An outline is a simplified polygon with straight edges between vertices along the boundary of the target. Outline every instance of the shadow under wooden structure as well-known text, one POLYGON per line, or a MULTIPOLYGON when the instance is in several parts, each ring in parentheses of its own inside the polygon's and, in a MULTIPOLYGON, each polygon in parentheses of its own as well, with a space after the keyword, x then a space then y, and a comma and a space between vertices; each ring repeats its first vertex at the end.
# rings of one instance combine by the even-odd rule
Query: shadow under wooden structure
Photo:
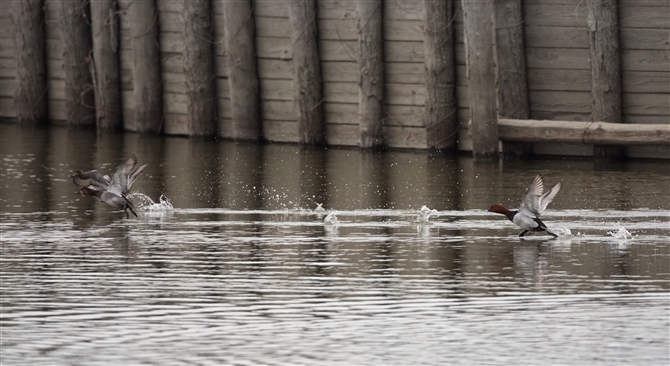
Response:
POLYGON ((322 145, 472 151, 475 155, 520 154, 552 154, 670 158, 670 46, 670 3, 662 0, 568 0, 563 2, 518 0, 449 1, 429 0, 407 2, 396 0, 204 1, 199 4, 163 0, 106 2, 19 0, 12 2, 11 12, 0 12, 0 118, 26 123, 44 122, 141 132, 322 145), (617 135, 613 138, 593 139, 594 134, 617 135))

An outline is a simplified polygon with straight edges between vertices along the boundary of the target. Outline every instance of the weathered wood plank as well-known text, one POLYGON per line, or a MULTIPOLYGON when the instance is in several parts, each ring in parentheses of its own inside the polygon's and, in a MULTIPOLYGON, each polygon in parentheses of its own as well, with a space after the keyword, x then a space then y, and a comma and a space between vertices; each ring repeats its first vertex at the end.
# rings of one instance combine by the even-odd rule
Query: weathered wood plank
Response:
POLYGON ((297 121, 295 106, 294 101, 269 100, 265 100, 263 104, 262 113, 262 119, 265 120, 292 121, 297 121))
POLYGON ((634 124, 670 124, 670 117, 666 115, 637 115, 623 114, 623 123, 634 124))
POLYGON ((562 49, 542 48, 526 47, 526 64, 528 69, 561 69, 584 70, 590 70, 589 57, 589 53, 588 49, 562 49))
POLYGON ((14 98, 14 91, 16 87, 18 81, 13 78, 11 79, 0 79, 2 83, 2 88, 0 88, 0 97, 7 98, 14 98))
MULTIPOLYGON (((569 27, 585 27, 587 22, 587 9, 585 3, 575 5, 567 4, 563 2, 549 3, 545 3, 534 1, 523 1, 524 23, 526 27, 546 26, 569 27)), ((648 6, 654 4, 631 1, 622 1, 619 5, 621 9, 619 20, 621 28, 667 28, 667 23, 670 18, 670 7, 667 6, 667 1, 665 6, 648 6)), ((660 0, 655 3, 664 3, 660 0)))
POLYGON ((7 97, 0 97, 0 117, 11 118, 15 118, 16 116, 16 110, 13 98, 7 97))
POLYGON ((275 100, 294 101, 295 99, 293 89, 293 85, 294 81, 285 79, 259 79, 260 87, 260 93, 263 97, 263 101, 270 100, 275 100))
POLYGON ((299 138, 298 140, 299 133, 298 129, 299 129, 298 123, 293 121, 281 121, 263 120, 264 138, 270 141, 278 142, 299 143, 299 138))
POLYGON ((333 103, 325 101, 323 104, 324 106, 324 119, 326 122, 326 124, 356 124, 358 116, 358 105, 351 103, 333 103))
POLYGON ((670 124, 670 97, 668 94, 634 93, 624 93, 621 102, 621 106, 624 113, 631 114, 668 116, 667 117, 668 124, 670 124))
POLYGON ((653 71, 668 72, 670 69, 670 60, 668 57, 668 52, 661 50, 631 50, 621 49, 621 71, 653 71))
POLYGON ((581 48, 588 49, 588 36, 586 32, 586 27, 565 27, 544 26, 540 27, 526 27, 525 37, 524 39, 527 47, 550 48, 581 48))
MULTIPOLYGON (((260 79, 283 79, 288 80, 292 79, 293 71, 293 65, 292 60, 261 59, 258 59, 258 74, 260 79)), ((322 68, 326 68, 326 66, 322 64, 322 68)))
MULTIPOLYGON (((384 127, 384 139, 386 147, 405 149, 426 149, 426 138, 424 128, 400 127, 384 127)), ((329 145, 338 146, 356 146, 358 141, 357 130, 358 125, 332 124, 326 125, 327 140, 329 145)))
POLYGON ((4 78, 2 79, 9 78, 14 79, 16 76, 16 65, 14 59, 15 58, 0 58, 0 78, 4 78))
POLYGON ((590 70, 549 69, 527 69, 528 83, 528 90, 544 90, 567 91, 590 91, 590 70))
POLYGON ((168 135, 189 136, 188 121, 188 116, 183 114, 165 113, 164 118, 164 134, 168 135))
POLYGON ((631 125, 619 123, 597 122, 551 121, 526 120, 498 119, 499 139, 505 141, 532 142, 560 142, 590 144, 611 145, 670 145, 670 124, 666 125, 631 125))
POLYGON ((529 93, 529 102, 531 111, 548 111, 559 112, 582 113, 591 113, 591 96, 590 92, 562 91, 535 91, 529 93))
POLYGON ((531 109, 530 112, 530 119, 539 120, 551 120, 574 121, 589 121, 591 115, 589 111, 588 113, 582 112, 574 112, 552 111, 535 110, 531 109))
POLYGON ((259 18, 262 17, 274 18, 275 17, 280 18, 284 18, 288 19, 288 0, 276 0, 274 1, 259 1, 255 3, 254 10, 254 15, 259 18))

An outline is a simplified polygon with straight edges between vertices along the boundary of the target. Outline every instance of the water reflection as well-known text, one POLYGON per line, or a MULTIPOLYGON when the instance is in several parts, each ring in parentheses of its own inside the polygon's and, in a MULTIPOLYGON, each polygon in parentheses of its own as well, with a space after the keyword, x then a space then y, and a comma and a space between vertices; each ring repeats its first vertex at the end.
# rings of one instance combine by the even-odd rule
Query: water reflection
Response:
POLYGON ((595 166, 590 160, 555 159, 504 161, 474 161, 466 156, 442 156, 409 151, 369 152, 343 148, 307 149, 281 144, 262 145, 75 131, 63 128, 20 129, 12 125, 0 125, 2 199, 0 260, 2 365, 107 364, 442 364, 452 362, 467 364, 668 364, 670 267, 670 180, 665 161, 639 161, 595 166), (98 169, 107 173, 132 153, 149 166, 132 189, 138 194, 130 198, 145 208, 138 219, 128 219, 108 206, 73 194, 75 187, 66 177, 71 169, 98 169), (519 230, 506 220, 482 211, 494 203, 516 205, 531 178, 540 171, 550 185, 562 180, 564 186, 543 221, 566 233, 556 240, 541 236, 518 239, 519 230), (143 194, 155 201, 164 194, 173 204, 149 206, 143 194))

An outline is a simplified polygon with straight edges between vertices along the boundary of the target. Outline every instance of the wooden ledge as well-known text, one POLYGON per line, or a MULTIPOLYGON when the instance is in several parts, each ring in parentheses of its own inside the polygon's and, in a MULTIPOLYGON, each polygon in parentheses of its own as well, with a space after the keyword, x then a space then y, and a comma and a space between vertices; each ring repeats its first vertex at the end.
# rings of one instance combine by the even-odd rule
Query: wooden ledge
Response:
POLYGON ((499 133, 499 139, 503 141, 524 142, 562 142, 607 145, 670 145, 670 124, 631 124, 599 122, 564 121, 538 120, 498 119, 499 133))

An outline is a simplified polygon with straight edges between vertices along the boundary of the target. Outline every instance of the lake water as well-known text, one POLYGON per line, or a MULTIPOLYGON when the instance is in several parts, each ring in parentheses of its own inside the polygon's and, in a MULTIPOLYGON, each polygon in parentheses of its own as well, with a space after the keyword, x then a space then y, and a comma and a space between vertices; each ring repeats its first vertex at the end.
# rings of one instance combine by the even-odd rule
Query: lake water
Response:
POLYGON ((260 145, 119 134, 104 135, 62 128, 28 129, 0 123, 1 181, 0 314, 1 365, 518 365, 668 365, 670 361, 670 164, 666 161, 630 161, 623 163, 594 163, 591 159, 539 158, 535 160, 475 161, 467 156, 443 156, 410 151, 370 152, 340 148, 317 150, 282 144, 260 145), (107 174, 132 153, 149 166, 131 190, 140 218, 129 218, 90 197, 76 196, 68 172, 95 168, 107 174), (535 234, 519 239, 520 230, 504 217, 484 211, 494 202, 515 208, 535 173, 542 173, 549 188, 561 180, 564 186, 542 219, 559 237, 535 234))

